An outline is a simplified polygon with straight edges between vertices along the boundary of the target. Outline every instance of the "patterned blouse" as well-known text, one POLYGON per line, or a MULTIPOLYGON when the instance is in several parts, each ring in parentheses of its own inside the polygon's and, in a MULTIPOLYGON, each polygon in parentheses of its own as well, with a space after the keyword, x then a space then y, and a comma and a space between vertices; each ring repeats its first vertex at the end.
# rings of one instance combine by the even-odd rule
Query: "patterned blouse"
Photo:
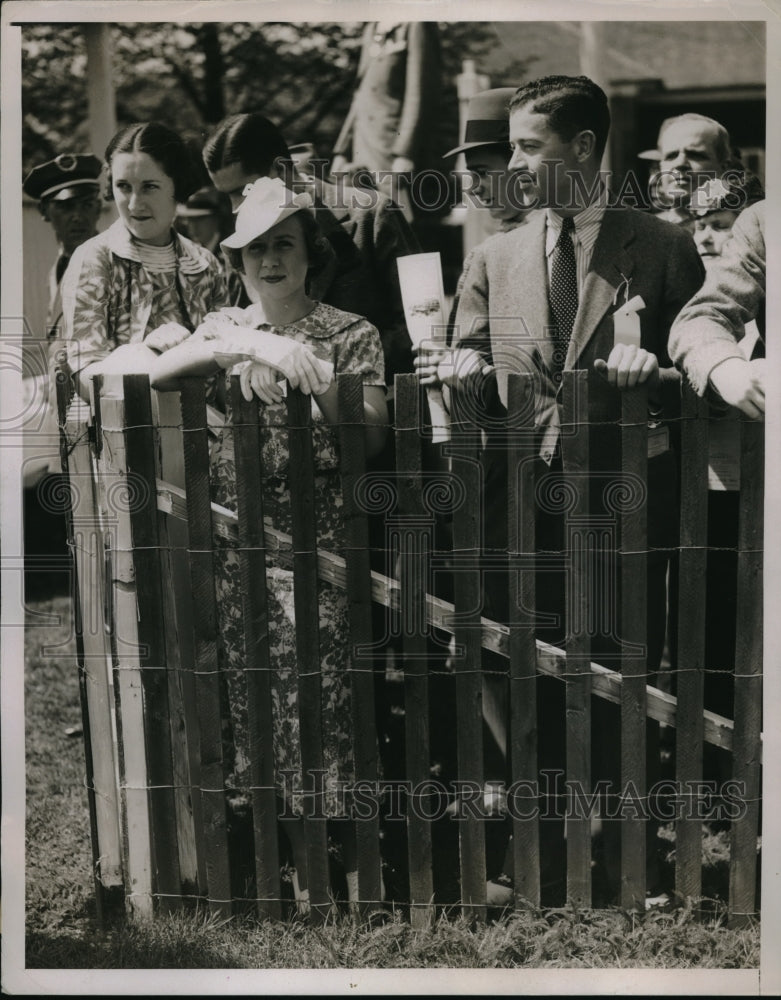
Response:
POLYGON ((150 266, 149 259, 119 219, 104 232, 82 244, 73 254, 62 282, 63 320, 68 364, 75 373, 105 357, 118 346, 142 341, 148 333, 167 322, 178 322, 193 331, 209 312, 228 304, 226 283, 220 264, 211 253, 179 234, 174 233, 175 266, 150 266))

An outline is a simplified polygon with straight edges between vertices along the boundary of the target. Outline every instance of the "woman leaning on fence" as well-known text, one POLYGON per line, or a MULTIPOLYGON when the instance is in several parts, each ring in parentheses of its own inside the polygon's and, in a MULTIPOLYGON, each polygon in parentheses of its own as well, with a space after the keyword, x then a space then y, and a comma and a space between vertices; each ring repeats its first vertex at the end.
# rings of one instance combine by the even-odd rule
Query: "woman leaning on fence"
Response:
POLYGON ((59 353, 60 366, 70 368, 76 389, 85 399, 89 399, 88 376, 111 370, 145 370, 148 364, 148 348, 162 352, 188 336, 209 312, 228 303, 224 277, 219 263, 211 253, 176 232, 173 226, 178 202, 184 202, 200 185, 197 163, 178 134, 159 123, 135 123, 116 132, 104 153, 108 171, 108 197, 115 201, 119 217, 107 230, 82 244, 74 253, 63 280, 64 350, 59 353))
MULTIPOLYGON (((251 400, 253 391, 265 405, 261 409, 264 514, 275 528, 290 535, 292 518, 288 473, 287 416, 282 385, 285 377, 293 387, 311 395, 315 465, 315 513, 319 547, 337 552, 345 546, 336 424, 337 404, 335 373, 360 373, 363 378, 368 454, 376 454, 383 445, 387 420, 382 345, 377 330, 365 319, 311 299, 308 282, 329 260, 331 250, 319 233, 308 194, 292 196, 279 179, 261 178, 248 187, 236 219, 236 233, 221 243, 233 266, 242 272, 261 300, 245 309, 227 308, 209 317, 191 338, 156 359, 151 371, 152 386, 158 389, 174 389, 182 376, 206 375, 238 365, 243 396, 251 400)), ((298 698, 298 670, 291 562, 278 553, 267 555, 267 592, 272 683, 276 782, 296 868, 294 887, 298 900, 307 899, 298 698)), ((350 800, 339 791, 355 781, 351 731, 347 598, 344 592, 321 580, 318 593, 322 706, 323 766, 326 770, 324 809, 342 846, 349 898, 358 899, 354 826, 345 817, 350 800)), ((223 672, 228 685, 235 756, 231 781, 237 790, 247 786, 249 777, 242 601, 238 553, 217 538, 215 555, 223 672)), ((211 457, 213 501, 236 511, 237 489, 229 411, 224 431, 211 457)))

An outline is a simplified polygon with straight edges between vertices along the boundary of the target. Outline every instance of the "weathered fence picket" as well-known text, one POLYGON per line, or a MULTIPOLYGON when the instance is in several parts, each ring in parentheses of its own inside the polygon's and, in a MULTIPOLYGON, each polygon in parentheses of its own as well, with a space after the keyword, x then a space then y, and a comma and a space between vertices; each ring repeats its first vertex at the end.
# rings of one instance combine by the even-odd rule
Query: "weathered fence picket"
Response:
POLYGON ((763 552, 764 440, 762 424, 743 419, 741 429, 740 514, 739 519, 736 658, 735 663, 733 780, 741 784, 744 812, 732 822, 731 834, 729 911, 731 926, 740 926, 751 920, 755 913, 757 854, 761 786, 760 775, 762 717, 763 591, 763 552))
MULTIPOLYGON (((183 892, 193 900, 207 884, 203 820, 200 795, 200 754, 195 676, 188 666, 194 659, 193 613, 188 552, 188 528, 186 517, 176 517, 157 497, 159 517, 158 530, 165 585, 161 588, 164 614, 169 706, 172 714, 171 726, 180 874, 183 892)), ((185 480, 180 397, 178 393, 156 393, 152 394, 153 419, 156 426, 156 452, 159 480, 183 488, 185 480)))
POLYGON ((111 644, 114 697, 122 810, 123 834, 127 876, 126 891, 130 906, 141 916, 152 916, 155 884, 152 864, 151 819, 149 811, 149 765, 146 756, 142 663, 146 653, 139 640, 130 510, 136 501, 132 482, 129 478, 124 436, 124 402, 121 376, 95 377, 94 391, 101 404, 95 410, 98 505, 105 518, 104 553, 104 615, 111 644))
MULTIPOLYGON (((677 676, 678 711, 687 722, 676 729, 676 778, 682 788, 694 788, 703 776, 705 634, 708 496, 708 404, 687 387, 682 397, 681 450, 688 460, 681 463, 681 509, 678 577, 687 583, 679 588, 678 619, 683 624, 678 633, 677 661, 680 667, 677 676)), ((690 799, 676 821, 676 890, 684 897, 698 898, 701 894, 702 821, 690 799)))
POLYGON ((231 381, 234 451, 236 474, 239 554, 245 644, 248 718, 248 748, 250 759, 254 851, 257 907, 260 914, 273 918, 280 917, 280 869, 274 760, 269 629, 267 605, 260 432, 257 400, 244 400, 237 375, 231 381))
POLYGON ((306 838, 307 876, 313 920, 321 922, 327 918, 330 895, 327 832, 323 795, 325 787, 318 787, 320 777, 324 778, 322 742, 322 706, 317 559, 317 535, 314 504, 314 462, 311 431, 311 398, 298 391, 287 389, 290 497, 291 495, 296 650, 298 670, 298 704, 304 793, 302 797, 306 838))
POLYGON ((400 588, 400 615, 404 664, 405 747, 406 772, 411 788, 407 803, 407 831, 411 922, 414 927, 425 927, 432 919, 433 882, 431 825, 425 790, 430 777, 428 675, 425 603, 428 554, 423 548, 428 542, 426 531, 428 526, 422 500, 423 480, 419 424, 420 386, 415 375, 399 375, 395 379, 396 418, 396 455, 399 527, 397 532, 400 588))
POLYGON ((535 527, 536 459, 533 428, 533 377, 511 374, 508 379, 508 424, 513 430, 508 437, 508 554, 511 564, 509 579, 509 629, 508 646, 510 681, 510 773, 512 784, 518 788, 516 807, 513 811, 513 862, 515 905, 537 907, 540 903, 540 846, 539 797, 536 793, 538 769, 537 738, 537 653, 535 636, 536 592, 534 567, 531 563, 536 550, 535 527), (511 567, 515 558, 520 568, 516 573, 511 567))
POLYGON ((621 718, 621 793, 629 790, 636 795, 636 803, 629 803, 629 815, 623 816, 621 824, 621 905, 628 909, 633 908, 644 910, 646 890, 647 766, 646 742, 647 633, 647 530, 648 406, 646 386, 639 386, 635 391, 622 393, 621 440, 621 476, 615 494, 615 506, 619 509, 620 565, 620 634, 624 644, 621 658, 622 682, 621 718))
POLYGON ((368 790, 372 813, 356 823, 358 879, 360 911, 364 916, 375 908, 382 895, 378 782, 379 776, 373 661, 370 650, 373 638, 368 514, 358 499, 359 484, 367 473, 363 387, 360 375, 341 374, 337 377, 342 489, 345 532, 346 588, 349 607, 353 736, 356 782, 368 790))
MULTIPOLYGON (((104 926, 106 898, 112 888, 119 891, 122 887, 122 866, 117 785, 115 778, 116 748, 110 716, 109 674, 110 650, 107 634, 101 623, 85 632, 85 618, 89 623, 95 588, 99 534, 94 497, 94 481, 91 451, 86 429, 76 412, 69 424, 70 385, 67 378, 58 371, 56 383, 61 464, 63 473, 69 476, 68 486, 69 500, 64 506, 67 543, 73 555, 72 587, 81 715, 84 739, 86 782, 89 812, 93 873, 98 924, 104 926), (86 599, 86 616, 81 610, 86 599), (89 572, 90 556, 94 572, 89 572)), ((100 612, 103 606, 98 603, 95 611, 100 612)))
POLYGON ((453 511, 454 620, 456 685, 457 745, 458 775, 464 789, 459 821, 461 897, 465 915, 478 921, 485 921, 486 891, 485 827, 473 806, 482 806, 484 781, 482 648, 480 632, 482 597, 480 562, 482 539, 481 499, 484 495, 479 458, 480 439, 478 426, 474 423, 473 401, 468 393, 453 393, 453 404, 451 455, 452 472, 459 481, 466 500, 453 511))
POLYGON ((127 467, 130 523, 132 535, 132 552, 138 611, 138 638, 142 649, 140 671, 143 694, 144 726, 144 743, 146 751, 153 880, 153 889, 162 909, 171 909, 181 903, 181 881, 180 877, 170 708, 169 704, 163 590, 163 564, 158 529, 156 490, 155 445, 149 382, 146 376, 124 376, 124 427, 127 467))
POLYGON ((232 912, 230 865, 229 861, 222 734, 223 715, 220 692, 220 676, 217 655, 217 611, 214 587, 214 559, 209 474, 208 433, 205 388, 202 379, 185 379, 181 392, 187 518, 189 531, 188 553, 193 606, 194 659, 191 667, 194 673, 201 766, 201 783, 198 790, 204 834, 203 847, 205 855, 206 883, 204 887, 210 908, 214 913, 227 916, 232 912))
MULTIPOLYGON (((569 536, 569 582, 566 595, 567 638, 566 643, 567 669, 566 696, 566 777, 585 798, 591 791, 591 687, 589 621, 589 604, 593 598, 588 585, 593 581, 592 562, 596 543, 589 529, 589 492, 588 488, 589 446, 587 417, 588 409, 588 372, 564 372, 564 406, 561 441, 565 481, 570 488, 571 505, 568 512, 569 536)), ((572 809, 566 820, 567 842, 567 900, 574 905, 587 907, 591 902, 591 818, 579 808, 572 809)))

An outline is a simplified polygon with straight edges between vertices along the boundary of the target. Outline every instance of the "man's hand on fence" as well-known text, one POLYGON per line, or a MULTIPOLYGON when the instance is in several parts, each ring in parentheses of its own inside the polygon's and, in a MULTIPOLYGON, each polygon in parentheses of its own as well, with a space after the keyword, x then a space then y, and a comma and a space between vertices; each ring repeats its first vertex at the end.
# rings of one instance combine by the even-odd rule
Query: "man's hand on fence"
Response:
POLYGON ((597 359, 594 363, 595 370, 606 379, 609 384, 621 390, 632 388, 637 385, 647 383, 649 390, 655 389, 659 382, 659 366, 657 357, 652 353, 635 345, 615 344, 607 360, 597 359))
POLYGON ((470 348, 448 348, 434 341, 422 341, 418 349, 414 361, 415 370, 422 385, 435 387, 440 385, 457 386, 459 382, 478 374, 488 374, 492 369, 480 353, 470 348))
POLYGON ((144 344, 151 349, 161 353, 174 347, 185 340, 190 336, 190 331, 182 325, 174 322, 170 322, 162 325, 153 330, 149 334, 144 340, 144 344))
POLYGON ((734 357, 723 361, 710 372, 709 380, 711 385, 725 402, 736 407, 752 419, 763 419, 765 410, 765 359, 749 361, 734 357))

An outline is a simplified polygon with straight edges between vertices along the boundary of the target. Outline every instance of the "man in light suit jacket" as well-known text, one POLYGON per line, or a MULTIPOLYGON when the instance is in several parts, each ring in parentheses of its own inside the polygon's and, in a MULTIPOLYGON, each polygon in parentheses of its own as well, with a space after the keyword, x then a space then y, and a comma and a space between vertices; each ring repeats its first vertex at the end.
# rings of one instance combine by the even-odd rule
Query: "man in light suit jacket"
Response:
MULTIPOLYGON (((676 468, 669 429, 660 421, 679 396, 679 377, 668 360, 667 341, 673 319, 702 283, 703 268, 690 234, 669 223, 611 203, 599 173, 608 134, 610 118, 605 94, 589 79, 557 76, 530 82, 519 89, 509 105, 510 168, 522 173, 529 203, 546 211, 532 214, 522 228, 490 238, 475 250, 457 312, 451 384, 479 383, 480 399, 493 399, 491 417, 501 416, 507 403, 507 374, 513 370, 535 374, 535 423, 541 475, 561 469, 561 370, 587 369, 589 404, 589 498, 591 514, 613 514, 605 503, 605 477, 620 478, 620 440, 621 390, 642 383, 648 384, 650 413, 648 515, 649 549, 648 568, 648 672, 658 668, 665 639, 667 557, 677 538, 676 468), (560 253, 569 233, 570 279, 562 302, 560 253), (638 307, 635 320, 616 321, 615 310, 634 299, 638 307)), ((496 511, 486 511, 486 549, 506 549, 506 458, 500 443, 491 469, 497 483, 487 494, 496 498, 496 511)), ((614 590, 612 607, 600 606, 598 618, 611 620, 592 637, 592 658, 610 663, 620 647, 619 592, 614 590)), ((563 578, 551 587, 551 573, 538 573, 538 610, 558 614, 560 626, 536 633, 559 644, 563 641, 563 578)), ((563 516, 537 511, 537 548, 563 549, 563 516)), ((616 758, 615 724, 603 728, 595 715, 593 731, 603 737, 602 754, 616 758)), ((561 705, 544 695, 539 710, 559 713, 561 705)))

